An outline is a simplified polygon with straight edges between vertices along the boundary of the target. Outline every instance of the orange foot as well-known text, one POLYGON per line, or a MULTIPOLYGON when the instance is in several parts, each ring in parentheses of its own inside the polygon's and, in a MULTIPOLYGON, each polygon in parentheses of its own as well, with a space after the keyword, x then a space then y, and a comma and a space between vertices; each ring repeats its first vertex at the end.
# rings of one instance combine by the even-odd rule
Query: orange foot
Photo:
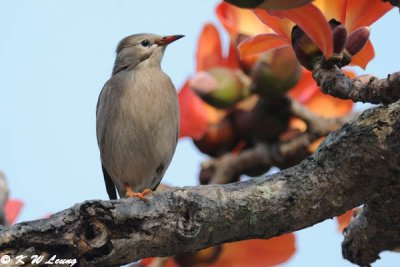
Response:
POLYGON ((148 200, 144 197, 147 195, 153 192, 149 189, 146 189, 142 192, 134 192, 128 184, 125 184, 126 193, 126 197, 136 198, 134 197, 136 197, 142 200, 142 201, 146 201, 148 200))

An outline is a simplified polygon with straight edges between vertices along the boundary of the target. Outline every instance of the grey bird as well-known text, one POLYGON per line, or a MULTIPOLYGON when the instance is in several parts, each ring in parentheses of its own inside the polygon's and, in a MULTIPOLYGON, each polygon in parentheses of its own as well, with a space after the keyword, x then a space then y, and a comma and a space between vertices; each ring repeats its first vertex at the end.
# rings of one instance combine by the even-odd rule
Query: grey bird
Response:
POLYGON ((96 124, 97 138, 106 188, 110 199, 117 199, 116 189, 120 197, 138 197, 143 199, 146 194, 156 189, 172 159, 177 143, 179 128, 179 108, 176 90, 169 76, 162 71, 161 62, 166 46, 174 41, 183 37, 183 35, 160 36, 153 34, 133 34, 121 40, 116 50, 117 53, 111 78, 105 83, 98 100, 96 114, 96 124))

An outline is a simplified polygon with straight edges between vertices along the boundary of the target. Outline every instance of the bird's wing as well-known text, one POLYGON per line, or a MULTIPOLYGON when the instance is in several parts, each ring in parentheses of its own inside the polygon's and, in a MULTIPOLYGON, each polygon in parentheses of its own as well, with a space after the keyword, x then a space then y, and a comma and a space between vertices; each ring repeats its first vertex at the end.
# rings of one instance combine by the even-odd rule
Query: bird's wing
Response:
MULTIPOLYGON (((99 127, 99 110, 100 102, 102 95, 107 89, 110 85, 108 81, 104 86, 99 96, 96 108, 96 130, 98 142, 98 143, 101 150, 101 144, 103 140, 104 136, 104 128, 100 127, 100 130, 99 127)), ((112 181, 111 177, 104 166, 104 164, 102 164, 102 168, 106 189, 106 190, 111 200, 116 199, 117 199, 116 187, 112 181)))
POLYGON ((102 169, 107 192, 109 196, 110 200, 117 199, 117 195, 116 188, 113 182, 112 181, 110 176, 105 168, 103 164, 102 165, 102 169))

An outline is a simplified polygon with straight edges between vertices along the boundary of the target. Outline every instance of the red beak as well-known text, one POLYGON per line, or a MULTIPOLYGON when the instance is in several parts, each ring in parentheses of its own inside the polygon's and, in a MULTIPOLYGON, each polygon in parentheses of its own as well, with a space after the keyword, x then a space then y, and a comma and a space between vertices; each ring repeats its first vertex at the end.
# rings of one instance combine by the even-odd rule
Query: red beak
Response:
POLYGON ((165 36, 161 38, 155 42, 157 45, 162 46, 167 45, 185 36, 183 35, 173 35, 169 36, 165 36))

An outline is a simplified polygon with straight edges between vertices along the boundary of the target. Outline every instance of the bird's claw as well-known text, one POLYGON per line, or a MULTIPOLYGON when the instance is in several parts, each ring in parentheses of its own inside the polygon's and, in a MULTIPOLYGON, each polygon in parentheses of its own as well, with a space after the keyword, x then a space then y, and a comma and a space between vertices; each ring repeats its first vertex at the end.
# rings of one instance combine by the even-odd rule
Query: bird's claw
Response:
POLYGON ((144 197, 147 195, 153 192, 149 189, 146 189, 142 192, 133 192, 131 188, 128 186, 126 186, 126 197, 131 198, 138 198, 145 202, 148 200, 144 197))

